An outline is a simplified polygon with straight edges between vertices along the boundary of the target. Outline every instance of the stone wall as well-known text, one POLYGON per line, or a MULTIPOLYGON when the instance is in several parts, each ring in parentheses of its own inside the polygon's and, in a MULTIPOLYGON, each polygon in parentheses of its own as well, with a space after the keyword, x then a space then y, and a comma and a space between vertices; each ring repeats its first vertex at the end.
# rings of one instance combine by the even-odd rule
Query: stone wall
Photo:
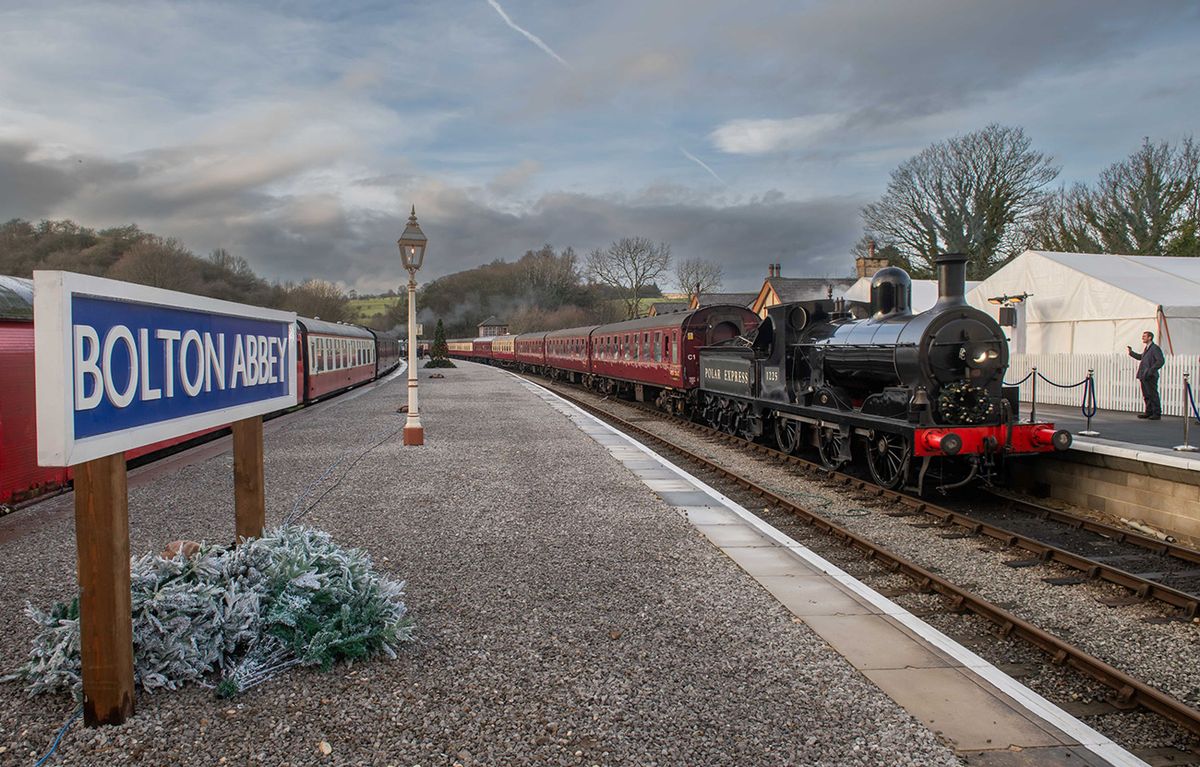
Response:
POLYGON ((1061 455, 1046 455, 1036 460, 1014 462, 1011 474, 1016 488, 1037 496, 1055 498, 1105 516, 1111 523, 1120 525, 1120 518, 1137 520, 1176 537, 1185 543, 1200 541, 1200 472, 1146 461, 1106 454, 1071 451, 1061 455))

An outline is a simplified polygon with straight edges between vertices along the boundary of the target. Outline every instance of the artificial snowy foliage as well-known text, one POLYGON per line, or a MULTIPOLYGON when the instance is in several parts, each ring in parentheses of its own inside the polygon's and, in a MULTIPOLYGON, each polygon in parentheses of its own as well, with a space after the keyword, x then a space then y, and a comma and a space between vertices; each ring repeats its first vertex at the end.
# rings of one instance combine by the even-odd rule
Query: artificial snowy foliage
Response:
MULTIPOLYGON (((403 583, 376 574, 365 551, 338 547, 327 533, 296 525, 277 528, 235 548, 203 545, 191 557, 181 553, 169 558, 149 554, 131 562, 132 606, 135 682, 146 689, 175 688, 192 681, 210 687, 213 677, 223 677, 217 691, 226 696, 241 692, 295 665, 315 665, 327 670, 337 660, 362 658, 381 651, 395 658, 395 647, 411 638, 411 625, 403 599, 403 583)), ((31 693, 68 689, 78 692, 81 686, 78 600, 42 611, 28 605, 25 612, 42 627, 35 637, 28 662, 6 679, 23 679, 31 693)))

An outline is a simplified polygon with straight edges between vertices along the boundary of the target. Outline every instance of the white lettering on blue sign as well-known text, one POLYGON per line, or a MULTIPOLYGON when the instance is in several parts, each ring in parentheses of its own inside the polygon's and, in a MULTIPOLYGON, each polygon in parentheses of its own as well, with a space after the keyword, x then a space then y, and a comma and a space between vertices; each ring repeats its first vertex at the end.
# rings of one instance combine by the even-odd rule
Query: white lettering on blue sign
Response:
POLYGON ((232 364, 227 366, 225 333, 200 333, 194 330, 181 334, 175 331, 156 330, 155 337, 161 348, 151 349, 149 328, 140 328, 136 345, 130 328, 123 325, 111 326, 102 341, 96 329, 88 325, 76 324, 74 328, 75 409, 79 411, 97 408, 104 397, 115 408, 127 408, 136 401, 151 401, 176 396, 175 380, 181 381, 182 396, 196 397, 200 392, 275 384, 287 379, 283 364, 287 357, 288 337, 234 334, 232 342, 234 348, 232 364), (114 364, 114 352, 119 351, 118 344, 125 350, 114 364))
POLYGON ((39 462, 49 467, 72 464, 292 406, 297 393, 296 315, 65 272, 36 272, 35 277, 35 352, 37 384, 39 462))

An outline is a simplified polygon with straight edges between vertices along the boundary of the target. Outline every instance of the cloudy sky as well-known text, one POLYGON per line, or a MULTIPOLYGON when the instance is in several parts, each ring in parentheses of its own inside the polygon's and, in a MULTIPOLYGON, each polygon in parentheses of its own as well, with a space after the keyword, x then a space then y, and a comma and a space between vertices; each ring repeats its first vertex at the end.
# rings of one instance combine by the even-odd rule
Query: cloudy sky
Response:
POLYGON ((1065 182, 1092 180, 1100 169, 1134 151, 1143 137, 1174 140, 1200 131, 1200 4, 1048 0, 855 2, 660 0, 275 0, 268 2, 0 0, 0 218, 64 218, 99 227, 130 223, 180 240, 199 254, 221 246, 247 258, 259 273, 273 279, 327 278, 366 292, 402 282, 395 243, 412 203, 431 242, 422 280, 551 244, 584 252, 630 234, 668 241, 677 257, 702 256, 722 263, 728 290, 757 288, 769 262, 783 262, 785 275, 837 275, 851 270, 848 251, 861 232, 858 209, 883 192, 890 169, 931 142, 997 122, 1025 127, 1037 148, 1054 156, 1065 182))

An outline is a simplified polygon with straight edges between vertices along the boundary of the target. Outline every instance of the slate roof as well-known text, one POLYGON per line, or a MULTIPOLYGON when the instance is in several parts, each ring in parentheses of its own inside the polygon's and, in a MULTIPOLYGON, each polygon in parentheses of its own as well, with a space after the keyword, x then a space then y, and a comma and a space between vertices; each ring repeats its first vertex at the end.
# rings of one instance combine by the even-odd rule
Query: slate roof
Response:
POLYGON ((651 307, 655 314, 659 315, 681 311, 686 311, 688 308, 688 303, 684 302, 654 302, 651 307))
POLYGON ((789 303, 808 300, 825 299, 829 296, 829 289, 831 285, 834 296, 841 295, 855 283, 856 278, 852 277, 834 278, 800 278, 770 277, 765 280, 771 287, 782 303, 789 303))
POLYGON ((701 293, 698 300, 699 307, 723 304, 729 304, 748 307, 752 304, 757 297, 757 293, 701 293))

